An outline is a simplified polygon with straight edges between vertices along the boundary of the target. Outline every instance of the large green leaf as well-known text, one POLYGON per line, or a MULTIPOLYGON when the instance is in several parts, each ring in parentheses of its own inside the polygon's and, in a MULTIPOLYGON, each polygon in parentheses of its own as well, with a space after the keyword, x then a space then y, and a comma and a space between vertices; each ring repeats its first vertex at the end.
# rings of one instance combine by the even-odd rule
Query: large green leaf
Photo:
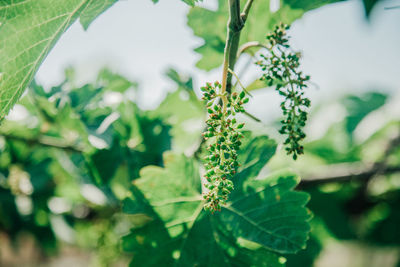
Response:
POLYGON ((165 223, 170 223, 174 224, 179 221, 190 221, 194 211, 201 205, 200 184, 200 178, 198 170, 192 160, 189 159, 182 155, 178 156, 171 153, 165 153, 164 160, 165 168, 150 166, 143 168, 140 174, 141 178, 135 181, 135 185, 143 192, 144 196, 152 205, 156 211, 165 223))
POLYGON ((177 266, 229 266, 229 261, 223 249, 219 246, 215 230, 213 228, 210 215, 208 214, 202 213, 198 218, 190 230, 181 250, 180 258, 177 266))
POLYGON ((294 176, 280 177, 276 184, 270 185, 264 183, 256 180, 249 184, 244 195, 240 197, 233 198, 231 203, 223 209, 220 215, 220 219, 225 226, 237 237, 241 237, 262 245, 272 251, 283 253, 294 253, 304 248, 307 240, 310 227, 308 222, 311 218, 311 214, 304 206, 308 202, 309 198, 308 194, 301 192, 296 192, 292 189, 299 183, 300 179, 294 176))
POLYGON ((73 22, 81 16, 82 25, 87 28, 92 20, 107 8, 111 6, 116 0, 21 0, 10 1, 0 1, 0 111, 0 120, 2 120, 24 91, 33 78, 40 65, 57 41, 73 22))
POLYGON ((240 245, 231 237, 225 236, 223 232, 217 229, 220 222, 215 220, 215 216, 203 211, 199 216, 190 230, 182 245, 179 260, 176 266, 233 266, 270 267, 281 267, 285 265, 280 263, 279 256, 262 248, 249 249, 240 245))
POLYGON ((260 172, 269 160, 275 153, 276 149, 276 142, 266 136, 259 136, 252 138, 250 132, 245 132, 245 138, 242 145, 242 148, 245 153, 238 153, 238 160, 241 165, 238 169, 238 173, 233 177, 233 181, 235 185, 235 190, 233 193, 234 195, 239 194, 243 194, 243 185, 246 181, 250 181, 254 179, 260 172))
MULTIPOLYGON (((143 195, 155 212, 163 222, 163 226, 168 230, 170 237, 181 244, 175 255, 177 266, 240 266, 240 261, 248 266, 281 266, 278 255, 273 253, 293 253, 304 248, 309 229, 310 212, 304 207, 308 199, 308 194, 293 191, 299 180, 296 176, 287 176, 276 179, 256 179, 265 163, 270 159, 274 152, 276 146, 274 142, 266 137, 260 137, 252 138, 247 134, 239 157, 243 165, 235 179, 235 183, 239 177, 244 181, 239 182, 235 192, 231 197, 231 203, 224 207, 222 211, 213 215, 203 210, 199 186, 200 178, 196 162, 181 155, 167 153, 164 160, 165 168, 148 166, 141 170, 141 177, 134 182, 135 186, 143 195)), ((137 205, 132 205, 132 212, 145 210, 137 205)))
POLYGON ((168 266, 172 266, 173 260, 172 256, 173 240, 171 239, 160 221, 152 221, 144 226, 133 230, 131 233, 123 238, 123 250, 133 253, 133 259, 130 266, 168 266))

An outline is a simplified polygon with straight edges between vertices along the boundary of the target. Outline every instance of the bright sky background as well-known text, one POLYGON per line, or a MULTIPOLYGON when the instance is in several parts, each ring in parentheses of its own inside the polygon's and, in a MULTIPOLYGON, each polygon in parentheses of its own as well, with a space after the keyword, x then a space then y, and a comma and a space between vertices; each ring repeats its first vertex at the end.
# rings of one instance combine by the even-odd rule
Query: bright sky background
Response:
MULTIPOLYGON (((154 107, 163 97, 167 91, 173 89, 173 84, 164 75, 165 70, 171 66, 183 73, 192 75, 195 79, 195 86, 199 87, 207 81, 219 80, 221 71, 217 70, 208 73, 197 70, 194 66, 199 56, 193 52, 193 48, 201 44, 201 40, 197 39, 186 25, 186 14, 190 7, 178 0, 161 0, 156 6, 149 0, 121 0, 95 20, 86 33, 78 21, 65 33, 46 59, 36 75, 38 82, 46 87, 58 84, 64 77, 64 69, 70 65, 77 69, 78 79, 82 82, 94 80, 99 69, 105 66, 140 83, 139 105, 146 108, 154 107)), ((384 7, 399 5, 400 1, 383 1, 375 7, 369 24, 365 20, 360 0, 354 0, 331 5, 306 13, 304 17, 293 24, 291 31, 293 47, 303 52, 304 71, 312 76, 312 81, 318 85, 320 89, 312 88, 308 90, 313 101, 354 90, 378 89, 394 91, 400 88, 400 9, 384 10, 384 7)), ((252 100, 251 111, 265 120, 268 114, 276 114, 280 108, 271 108, 264 103, 271 103, 280 99, 267 92, 255 92, 256 97, 252 100)), ((215 0, 204 0, 203 5, 215 7, 215 0)))

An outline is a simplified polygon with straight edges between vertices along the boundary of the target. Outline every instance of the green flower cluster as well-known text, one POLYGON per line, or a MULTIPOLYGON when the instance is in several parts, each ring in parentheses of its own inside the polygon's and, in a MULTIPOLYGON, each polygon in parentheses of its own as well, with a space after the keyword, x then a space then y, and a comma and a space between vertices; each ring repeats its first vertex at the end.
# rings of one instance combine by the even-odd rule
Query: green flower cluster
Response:
POLYGON ((207 109, 209 116, 206 122, 207 126, 207 131, 203 133, 204 138, 211 141, 208 146, 205 166, 206 170, 205 178, 208 182, 204 185, 208 190, 203 196, 206 202, 204 208, 212 212, 219 211, 222 205, 226 204, 228 197, 234 186, 231 179, 239 165, 237 158, 237 152, 241 144, 240 140, 243 136, 239 129, 243 128, 244 123, 237 123, 235 117, 236 113, 244 112, 243 104, 249 101, 245 94, 244 90, 239 94, 235 92, 229 95, 221 90, 221 84, 216 81, 213 85, 209 83, 204 87, 201 88, 204 94, 203 98, 207 103, 207 109))
POLYGON ((297 159, 298 155, 304 153, 304 148, 300 143, 306 136, 303 130, 307 119, 307 111, 311 104, 309 99, 304 96, 304 89, 308 87, 309 76, 304 75, 299 69, 300 63, 300 54, 293 52, 288 44, 288 38, 285 31, 289 29, 288 25, 282 23, 275 27, 273 32, 266 37, 269 43, 268 54, 261 54, 261 60, 255 63, 260 66, 264 73, 261 79, 268 81, 269 86, 275 85, 277 90, 284 98, 280 106, 285 117, 281 122, 282 126, 279 132, 287 135, 285 142, 287 154, 293 154, 293 159, 297 159))

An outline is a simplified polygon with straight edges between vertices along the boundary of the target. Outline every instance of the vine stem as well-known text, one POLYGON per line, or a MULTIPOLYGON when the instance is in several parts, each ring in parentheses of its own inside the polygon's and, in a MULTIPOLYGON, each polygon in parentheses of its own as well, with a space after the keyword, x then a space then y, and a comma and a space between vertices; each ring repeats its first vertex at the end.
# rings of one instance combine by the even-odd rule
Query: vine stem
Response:
MULTIPOLYGON (((253 3, 253 0, 248 0, 245 5, 243 13, 240 12, 240 0, 229 0, 229 18, 227 24, 227 37, 224 50, 224 56, 221 89, 222 111, 223 117, 226 112, 228 101, 227 97, 227 93, 231 93, 232 83, 232 75, 234 67, 236 62, 238 49, 239 49, 240 33, 243 28, 251 7, 253 3)), ((221 162, 225 159, 223 153, 221 156, 221 162)), ((222 124, 221 127, 225 127, 222 124)))
MULTIPOLYGON (((240 0, 228 0, 229 8, 229 18, 227 24, 227 36, 224 51, 224 55, 222 75, 221 88, 220 92, 221 96, 222 106, 222 112, 225 113, 227 108, 228 101, 227 97, 227 93, 231 93, 232 83, 232 74, 228 72, 230 68, 233 72, 237 58, 237 54, 239 49, 240 32, 244 26, 254 0, 248 0, 245 5, 244 9, 242 13, 240 13, 240 0)), ((199 148, 202 146, 200 144, 199 148)), ((202 142, 204 142, 204 138, 202 142)), ((259 121, 258 119, 255 120, 259 121)))
MULTIPOLYGON (((238 49, 239 49, 240 33, 244 26, 250 10, 254 0, 248 0, 244 8, 243 13, 240 12, 240 0, 228 0, 229 6, 229 17, 227 25, 227 37, 225 45, 224 54, 224 59, 223 66, 221 94, 230 93, 232 85, 232 75, 229 71, 230 68, 233 72, 236 61, 238 49)), ((224 103, 224 107, 227 103, 227 99, 221 98, 224 103)))

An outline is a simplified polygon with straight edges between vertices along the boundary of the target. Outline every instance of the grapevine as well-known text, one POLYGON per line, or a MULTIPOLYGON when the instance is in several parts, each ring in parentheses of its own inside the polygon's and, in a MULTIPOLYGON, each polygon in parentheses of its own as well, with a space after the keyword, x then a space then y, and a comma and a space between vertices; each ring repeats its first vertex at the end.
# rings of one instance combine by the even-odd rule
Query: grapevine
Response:
POLYGON ((237 158, 237 152, 241 144, 240 139, 244 136, 240 131, 243 127, 245 123, 238 123, 235 117, 237 113, 245 112, 243 105, 249 101, 243 90, 239 94, 235 92, 229 95, 223 91, 219 82, 213 84, 209 83, 204 87, 201 88, 204 94, 203 98, 207 103, 207 110, 209 117, 206 122, 207 130, 202 134, 206 140, 210 139, 210 143, 208 146, 208 154, 205 158, 206 162, 205 165, 206 171, 205 178, 207 182, 205 186, 209 191, 203 195, 206 202, 204 208, 212 212, 219 211, 222 205, 227 204, 228 196, 234 187, 233 183, 231 179, 239 165, 237 158))

